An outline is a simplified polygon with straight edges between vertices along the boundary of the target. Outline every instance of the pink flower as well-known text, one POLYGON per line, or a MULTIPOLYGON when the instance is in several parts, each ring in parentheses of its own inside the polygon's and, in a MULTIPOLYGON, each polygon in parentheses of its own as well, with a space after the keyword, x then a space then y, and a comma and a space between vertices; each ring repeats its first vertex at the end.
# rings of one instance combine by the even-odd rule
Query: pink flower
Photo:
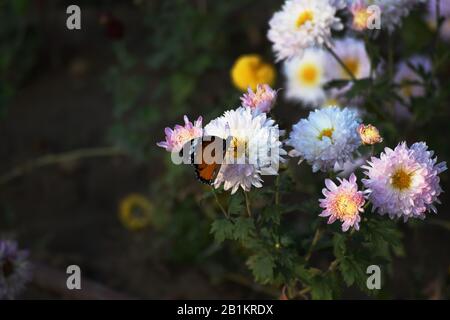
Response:
POLYGON ((248 88, 248 93, 246 93, 241 97, 242 105, 247 108, 250 108, 253 114, 267 113, 271 110, 274 105, 276 101, 277 95, 277 91, 272 89, 269 85, 265 84, 261 85, 258 85, 254 93, 251 88, 248 88))
POLYGON ((378 211, 380 215, 388 214, 390 218, 403 217, 405 222, 409 218, 417 218, 424 219, 427 211, 431 210, 436 213, 438 211, 433 203, 439 203, 438 197, 442 191, 440 184, 439 174, 446 170, 446 162, 437 163, 437 157, 433 158, 433 151, 429 151, 427 146, 424 142, 414 143, 409 149, 404 141, 398 145, 394 150, 386 148, 379 158, 372 157, 366 166, 361 167, 367 170, 365 173, 368 178, 362 180, 369 193, 369 199, 373 205, 373 209, 378 211))
POLYGON ((360 0, 358 1, 354 1, 350 8, 350 10, 353 16, 353 20, 352 27, 354 30, 361 31, 367 29, 369 19, 371 18, 372 13, 368 11, 368 7, 363 3, 364 2, 360 0))
POLYGON ((330 224, 338 220, 342 222, 342 231, 346 232, 351 227, 353 227, 359 231, 360 213, 364 211, 363 206, 365 202, 363 191, 358 191, 358 186, 356 182, 356 176, 352 173, 348 180, 339 178, 337 178, 341 185, 337 186, 331 179, 326 179, 325 182, 326 187, 322 191, 326 199, 319 199, 320 207, 324 209, 319 216, 324 217, 329 217, 328 224, 330 224))
POLYGON ((201 137, 203 134, 202 123, 202 119, 201 115, 194 123, 190 122, 187 116, 185 114, 184 118, 185 126, 176 125, 173 130, 167 127, 165 128, 166 140, 157 143, 157 146, 164 148, 170 152, 179 152, 182 148, 185 143, 195 138, 201 137))

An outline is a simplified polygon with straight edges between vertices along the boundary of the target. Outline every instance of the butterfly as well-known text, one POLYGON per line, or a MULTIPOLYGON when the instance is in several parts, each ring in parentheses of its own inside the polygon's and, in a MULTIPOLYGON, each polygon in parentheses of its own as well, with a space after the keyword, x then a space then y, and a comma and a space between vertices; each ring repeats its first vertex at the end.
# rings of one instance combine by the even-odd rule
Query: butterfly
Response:
POLYGON ((191 150, 191 162, 194 166, 197 179, 206 184, 211 185, 215 180, 224 161, 227 148, 230 138, 225 140, 216 136, 204 136, 202 137, 191 140, 192 149, 191 150))

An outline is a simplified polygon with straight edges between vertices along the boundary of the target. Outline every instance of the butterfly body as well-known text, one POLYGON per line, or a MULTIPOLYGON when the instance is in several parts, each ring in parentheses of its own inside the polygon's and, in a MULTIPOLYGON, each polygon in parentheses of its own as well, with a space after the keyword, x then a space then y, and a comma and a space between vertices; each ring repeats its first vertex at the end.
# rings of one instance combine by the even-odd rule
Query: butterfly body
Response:
POLYGON ((217 176, 224 161, 227 145, 227 140, 214 136, 204 136, 199 138, 192 140, 193 150, 191 154, 191 162, 194 166, 197 179, 203 183, 210 185, 213 184, 217 176))

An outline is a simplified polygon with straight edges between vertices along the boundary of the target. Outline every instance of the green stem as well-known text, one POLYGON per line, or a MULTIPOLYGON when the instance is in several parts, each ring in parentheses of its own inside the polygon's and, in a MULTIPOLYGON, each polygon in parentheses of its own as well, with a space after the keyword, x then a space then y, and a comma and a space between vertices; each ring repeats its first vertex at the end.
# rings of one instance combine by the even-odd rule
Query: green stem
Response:
POLYGON ((310 261, 309 260, 316 245, 319 240, 320 240, 322 233, 320 228, 316 229, 311 245, 306 256, 305 255, 305 260, 308 261, 310 261))
POLYGON ((229 219, 230 218, 227 212, 220 202, 216 192, 215 191, 214 187, 211 186, 211 189, 215 199, 216 203, 222 212, 224 214, 225 218, 229 219))
POLYGON ((394 68, 394 57, 393 42, 392 44, 393 39, 392 35, 389 34, 388 37, 388 69, 389 79, 393 80, 394 68))
POLYGON ((308 297, 305 295, 311 291, 311 287, 308 286, 308 287, 303 288, 302 290, 298 292, 298 295, 304 298, 305 299, 308 297))
POLYGON ((31 160, 14 168, 10 171, 0 176, 0 185, 5 184, 35 169, 42 167, 60 163, 68 162, 72 162, 80 159, 87 158, 110 156, 115 156, 119 155, 124 154, 124 151, 116 147, 101 147, 97 148, 81 149, 59 154, 49 154, 33 160, 31 160))
POLYGON ((351 80, 355 81, 356 79, 353 73, 341 59, 333 50, 330 46, 326 45, 325 46, 325 47, 328 51, 340 65, 347 73, 350 76, 351 80))
POLYGON ((250 199, 249 201, 248 195, 246 191, 244 191, 244 194, 246 206, 247 213, 249 217, 252 217, 251 209, 250 204, 250 199))
POLYGON ((275 181, 275 204, 278 208, 280 201, 279 189, 280 179, 280 174, 278 174, 275 181))
POLYGON ((330 265, 326 272, 326 273, 333 272, 335 270, 339 263, 338 260, 334 260, 330 265))
POLYGON ((435 16, 436 22, 436 31, 434 41, 434 56, 436 56, 436 53, 439 41, 440 27, 440 0, 436 0, 435 6, 436 12, 436 18, 435 16))

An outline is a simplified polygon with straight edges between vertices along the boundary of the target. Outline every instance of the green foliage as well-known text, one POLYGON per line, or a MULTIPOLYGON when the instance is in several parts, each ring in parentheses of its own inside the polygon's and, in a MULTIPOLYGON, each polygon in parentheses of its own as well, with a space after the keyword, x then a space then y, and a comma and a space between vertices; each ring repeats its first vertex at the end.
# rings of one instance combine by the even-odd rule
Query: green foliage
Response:
POLYGON ((234 225, 230 220, 226 219, 217 219, 219 220, 215 220, 212 224, 211 231, 214 235, 216 241, 220 243, 227 239, 233 239, 234 235, 234 225))
POLYGON ((254 255, 250 256, 248 260, 247 259, 247 264, 251 270, 256 281, 260 283, 265 284, 269 283, 273 281, 274 275, 275 262, 273 257, 271 255, 261 252, 254 255))

